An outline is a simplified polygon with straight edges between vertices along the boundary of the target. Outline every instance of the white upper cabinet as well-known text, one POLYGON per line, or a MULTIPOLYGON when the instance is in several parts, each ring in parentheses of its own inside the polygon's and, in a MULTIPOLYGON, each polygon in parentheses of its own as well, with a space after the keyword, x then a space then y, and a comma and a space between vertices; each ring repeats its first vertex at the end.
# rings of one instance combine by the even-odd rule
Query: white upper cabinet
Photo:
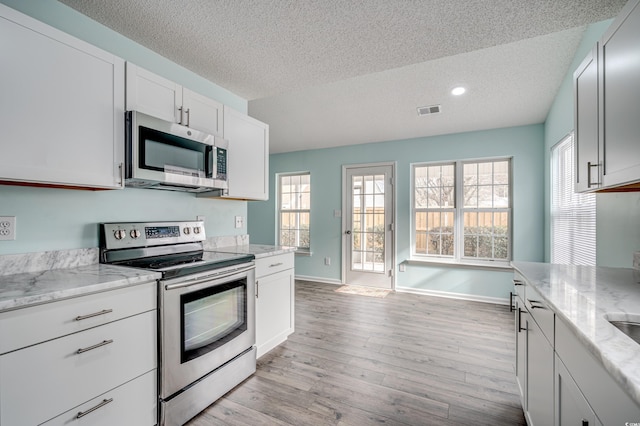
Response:
POLYGON ((224 106, 224 137, 229 141, 228 160, 228 172, 229 192, 227 197, 232 198, 252 200, 267 200, 269 196, 269 126, 266 124, 226 106, 224 106))
POLYGON ((99 188, 123 188, 122 169, 124 149, 124 61, 117 57, 12 9, 0 3, 0 54, 2 65, 0 84, 0 119, 2 155, 0 155, 0 181, 61 186, 99 188))
POLYGON ((596 46, 574 73, 575 119, 575 129, 577 146, 576 167, 576 191, 615 190, 640 189, 640 94, 640 18, 640 0, 630 0, 596 46))
POLYGON ((170 122, 174 122, 188 127, 218 136, 223 136, 223 105, 219 102, 194 92, 178 84, 128 62, 126 68, 126 109, 138 111, 170 122))
POLYGON ((601 147, 600 156, 603 162, 602 181, 604 187, 630 183, 640 181, 640 1, 632 0, 626 6, 619 17, 606 32, 600 44, 600 104, 601 118, 600 133, 601 147))

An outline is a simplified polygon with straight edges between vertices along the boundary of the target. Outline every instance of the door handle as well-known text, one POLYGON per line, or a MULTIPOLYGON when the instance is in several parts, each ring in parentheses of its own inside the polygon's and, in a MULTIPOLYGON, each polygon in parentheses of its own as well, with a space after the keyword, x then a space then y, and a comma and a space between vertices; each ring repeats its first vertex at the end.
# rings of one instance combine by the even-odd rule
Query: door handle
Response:
POLYGON ((346 236, 347 235, 351 235, 351 231, 350 230, 346 230, 348 231, 345 231, 346 236))

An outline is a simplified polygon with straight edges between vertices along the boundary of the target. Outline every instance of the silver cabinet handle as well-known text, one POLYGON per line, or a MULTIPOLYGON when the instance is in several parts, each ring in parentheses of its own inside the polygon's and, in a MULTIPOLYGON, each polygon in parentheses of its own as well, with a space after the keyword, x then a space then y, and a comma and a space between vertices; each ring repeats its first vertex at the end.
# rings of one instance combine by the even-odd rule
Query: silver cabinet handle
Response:
POLYGON ((588 172, 587 181, 587 187, 589 188, 592 186, 600 185, 600 181, 594 182, 592 182, 591 177, 591 171, 592 167, 600 167, 600 164, 593 164, 589 161, 587 164, 587 174, 588 172))
POLYGON ((180 112, 180 117, 178 123, 179 124, 183 124, 183 108, 182 106, 178 108, 179 114, 180 112))
POLYGON ((259 281, 256 281, 256 298, 259 298, 259 281))
POLYGON ((76 351, 77 354, 81 354, 85 352, 90 351, 97 348, 113 343, 112 339, 108 340, 104 340, 103 342, 85 348, 81 348, 76 351))
POLYGON ((518 308, 517 324, 518 332, 519 334, 521 331, 525 331, 527 330, 526 328, 522 328, 521 323, 522 320, 521 319, 522 309, 518 308))
POLYGON ((513 303, 513 296, 514 296, 513 292, 510 292, 510 300, 509 298, 510 302, 509 304, 510 306, 510 312, 513 312, 514 308, 513 303))
POLYGON ((122 162, 119 164, 120 176, 120 183, 123 187, 125 184, 125 174, 124 165, 122 162))
POLYGON ((275 267, 283 265, 283 262, 279 262, 279 263, 272 264, 268 267, 275 267))
POLYGON ((114 398, 108 398, 110 399, 105 399, 101 402, 95 406, 83 412, 78 412, 76 419, 79 419, 102 407, 112 402, 114 398))
POLYGON ((546 309, 542 302, 537 300, 527 299, 531 306, 531 309, 546 309), (543 306, 538 306, 534 304, 539 304, 543 306))
POLYGON ((522 281, 515 279, 514 278, 513 282, 515 286, 520 286, 525 284, 522 281))
POLYGON ((113 310, 111 309, 106 309, 101 311, 90 314, 75 317, 75 321, 81 321, 90 318, 106 314, 113 312, 113 310))
POLYGON ((187 119, 186 126, 189 127, 190 125, 190 109, 186 109, 185 113, 187 117, 187 119))

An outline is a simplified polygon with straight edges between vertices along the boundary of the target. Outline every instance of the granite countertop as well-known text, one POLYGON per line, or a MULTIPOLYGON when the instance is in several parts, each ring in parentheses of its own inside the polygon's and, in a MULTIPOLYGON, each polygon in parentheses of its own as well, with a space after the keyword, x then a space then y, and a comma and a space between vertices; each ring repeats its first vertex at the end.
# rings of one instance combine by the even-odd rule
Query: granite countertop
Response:
POLYGON ((278 246, 255 244, 243 244, 245 245, 240 245, 221 247, 216 247, 213 251, 229 253, 246 254, 253 254, 257 259, 277 255, 296 251, 296 247, 282 246, 278 246))
POLYGON ((528 283, 535 287, 551 308, 571 329, 577 337, 620 385, 640 405, 640 345, 613 326, 607 319, 640 322, 640 271, 634 269, 580 266, 525 262, 512 262, 514 268, 526 278, 528 283))
POLYGON ((20 273, 0 276, 0 312, 54 301, 148 282, 161 278, 159 273, 123 267, 100 264, 91 264, 73 268, 53 269, 36 272, 20 273))

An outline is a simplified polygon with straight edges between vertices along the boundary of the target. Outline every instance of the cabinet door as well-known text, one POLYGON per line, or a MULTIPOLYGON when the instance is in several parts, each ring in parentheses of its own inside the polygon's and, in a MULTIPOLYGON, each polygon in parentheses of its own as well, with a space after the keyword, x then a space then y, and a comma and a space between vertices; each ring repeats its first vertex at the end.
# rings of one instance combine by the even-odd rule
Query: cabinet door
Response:
POLYGON ((207 97, 194 92, 186 88, 182 88, 182 99, 183 117, 182 124, 197 130, 223 137, 223 105, 216 101, 207 97))
POLYGON ((557 355, 555 358, 555 391, 556 395, 555 414, 555 426, 602 426, 594 412, 577 385, 560 359, 557 355))
POLYGON ((225 106, 224 112, 225 130, 224 136, 229 142, 228 162, 229 198, 236 198, 256 200, 267 200, 269 195, 269 170, 268 166, 269 156, 269 126, 251 117, 225 106))
POLYGON ((640 3, 636 0, 632 0, 625 6, 619 18, 607 31, 602 40, 600 51, 601 97, 601 110, 603 121, 601 131, 601 158, 604 164, 603 177, 603 186, 619 185, 640 180, 640 77, 640 3))
POLYGON ((11 41, 2 43, 0 49, 2 60, 2 77, 0 81, 0 127, 2 131, 2 154, 0 158, 0 181, 15 181, 39 184, 101 188, 123 188, 121 173, 124 154, 124 60, 0 4, 0 40, 11 41))
POLYGON ((554 350, 544 336, 540 328, 533 319, 528 319, 527 324, 527 365, 526 382, 527 390, 526 394, 527 404, 527 414, 529 426, 538 426, 553 425, 554 383, 554 350))
POLYGON ((526 384, 527 342, 527 318, 528 314, 520 297, 516 296, 515 301, 515 322, 516 350, 516 381, 520 394, 521 401, 524 412, 527 410, 526 401, 526 384))
MULTIPOLYGON (((138 111, 171 122, 181 123, 182 91, 182 87, 175 83, 137 66, 127 61, 126 68, 126 110, 138 111)), ((184 119, 184 113, 182 113, 182 119, 184 119)))
POLYGON ((597 45, 587 56, 574 73, 574 123, 575 127, 576 155, 575 163, 576 173, 575 192, 582 192, 599 187, 601 169, 598 154, 599 131, 598 104, 598 50, 597 45))
POLYGON ((256 283, 256 335, 257 357, 261 356, 283 342, 294 330, 294 281, 293 268, 264 277, 259 278, 256 283))

